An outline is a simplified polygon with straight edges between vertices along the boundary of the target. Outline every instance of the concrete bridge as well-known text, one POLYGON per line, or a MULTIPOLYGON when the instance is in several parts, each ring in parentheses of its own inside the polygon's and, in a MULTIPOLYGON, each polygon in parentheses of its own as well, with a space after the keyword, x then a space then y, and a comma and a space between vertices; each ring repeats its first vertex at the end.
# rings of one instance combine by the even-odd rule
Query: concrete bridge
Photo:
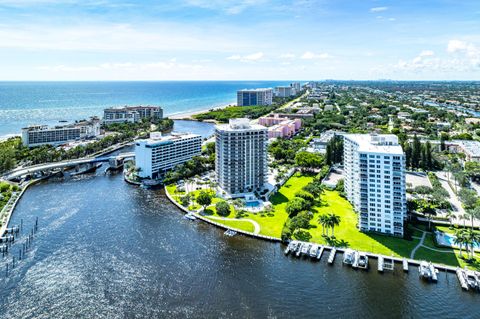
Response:
POLYGON ((70 167, 74 167, 79 166, 85 164, 93 164, 103 162, 108 162, 113 167, 118 167, 122 165, 124 160, 128 158, 134 158, 135 156, 134 152, 127 152, 112 156, 108 156, 88 157, 51 163, 47 163, 18 168, 11 171, 3 175, 4 180, 12 180, 20 178, 27 175, 43 172, 51 172, 58 169, 62 169, 70 167))

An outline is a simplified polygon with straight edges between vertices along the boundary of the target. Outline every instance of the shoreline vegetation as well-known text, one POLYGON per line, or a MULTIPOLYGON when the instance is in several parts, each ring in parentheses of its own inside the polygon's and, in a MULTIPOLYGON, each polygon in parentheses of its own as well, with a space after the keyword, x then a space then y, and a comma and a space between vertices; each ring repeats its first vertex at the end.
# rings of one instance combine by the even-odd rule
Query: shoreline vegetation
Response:
POLYGON ((103 138, 97 140, 93 140, 88 143, 75 146, 69 149, 60 148, 49 145, 46 145, 30 148, 23 145, 20 137, 12 137, 0 143, 0 174, 7 172, 20 166, 40 164, 52 162, 56 162, 69 159, 75 159, 93 155, 100 153, 115 145, 131 141, 140 137, 147 136, 151 130, 168 131, 172 129, 174 122, 170 119, 167 118, 160 120, 147 119, 139 123, 121 123, 111 124, 103 127, 106 133, 103 138))
MULTIPOLYGON (((420 236, 427 230, 424 225, 408 225, 408 231, 414 235, 409 239, 401 238, 366 232, 360 232, 357 228, 357 215, 348 201, 343 197, 339 191, 326 189, 311 209, 312 215, 305 228, 301 228, 301 234, 293 239, 307 241, 332 247, 349 248, 370 253, 416 260, 427 260, 437 264, 455 267, 466 267, 480 271, 480 265, 467 263, 458 256, 458 249, 437 246, 431 233, 427 233, 425 242, 421 243, 420 236), (319 217, 333 212, 339 215, 341 222, 335 228, 335 236, 328 236, 328 230, 324 228, 319 217), (308 233, 307 238, 301 237, 308 233), (412 257, 412 252, 416 249, 416 251, 412 257)), ((192 213, 209 223, 237 231, 250 236, 272 240, 282 241, 282 230, 287 223, 291 223, 287 209, 287 203, 291 201, 299 191, 314 179, 312 175, 296 172, 271 198, 272 210, 254 213, 243 211, 241 207, 231 206, 229 214, 224 216, 216 213, 216 204, 223 201, 214 195, 202 213, 202 206, 194 201, 203 190, 198 190, 192 192, 178 191, 176 185, 172 184, 163 187, 168 199, 179 208, 187 213, 192 213), (260 230, 257 234, 251 231, 251 224, 245 221, 252 220, 260 226, 260 230), (181 201, 187 194, 191 199, 187 206, 181 201)), ((208 189, 203 191, 213 194, 213 190, 208 189)))

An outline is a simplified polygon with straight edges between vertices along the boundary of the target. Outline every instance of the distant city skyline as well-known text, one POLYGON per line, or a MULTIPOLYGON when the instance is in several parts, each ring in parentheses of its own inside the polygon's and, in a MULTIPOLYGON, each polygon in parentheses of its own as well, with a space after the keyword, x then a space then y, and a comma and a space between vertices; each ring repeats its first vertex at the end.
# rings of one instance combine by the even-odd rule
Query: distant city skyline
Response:
POLYGON ((0 80, 305 80, 309 79, 370 80, 382 79, 405 80, 480 80, 480 2, 476 0, 455 1, 451 0, 402 1, 384 0, 355 1, 351 0, 299 0, 281 1, 259 0, 188 0, 142 1, 120 0, 0 0, 0 80))

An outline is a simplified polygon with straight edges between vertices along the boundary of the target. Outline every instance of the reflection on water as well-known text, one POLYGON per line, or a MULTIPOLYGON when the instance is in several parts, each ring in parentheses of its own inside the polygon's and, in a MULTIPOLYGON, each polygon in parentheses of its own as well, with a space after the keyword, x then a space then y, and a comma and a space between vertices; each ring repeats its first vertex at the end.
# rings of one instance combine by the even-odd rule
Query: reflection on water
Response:
MULTIPOLYGON (((239 236, 231 238, 224 236, 222 231, 206 224, 182 219, 181 213, 166 200, 161 190, 147 190, 126 184, 121 175, 103 176, 98 172, 98 176, 83 176, 65 180, 49 181, 29 188, 20 202, 13 217, 12 224, 19 224, 23 218, 25 231, 31 229, 38 215, 40 226, 32 247, 23 261, 5 277, 5 259, 0 259, 0 313, 2 318, 50 318, 54 317, 111 318, 197 317, 258 318, 301 318, 324 317, 407 318, 438 317, 475 318, 480 310, 479 296, 461 291, 456 278, 452 275, 440 274, 438 284, 428 284, 419 280, 416 269, 411 268, 409 275, 399 269, 394 273, 377 274, 374 260, 369 272, 357 271, 342 266, 339 255, 334 266, 328 266, 324 257, 318 263, 284 256, 280 245, 239 236)), ((19 243, 15 243, 9 258, 18 251, 19 243)))

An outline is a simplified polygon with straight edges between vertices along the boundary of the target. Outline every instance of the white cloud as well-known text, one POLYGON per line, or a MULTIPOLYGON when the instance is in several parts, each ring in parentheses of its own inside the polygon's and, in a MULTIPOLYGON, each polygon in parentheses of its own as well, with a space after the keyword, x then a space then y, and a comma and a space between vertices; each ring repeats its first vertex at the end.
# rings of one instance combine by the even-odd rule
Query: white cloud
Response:
POLYGON ((370 12, 374 13, 383 12, 389 9, 387 8, 389 7, 382 6, 384 7, 374 7, 370 9, 370 12))
POLYGON ((450 40, 447 47, 447 52, 452 53, 454 53, 458 51, 462 51, 467 49, 468 45, 466 42, 459 40, 450 40))
POLYGON ((468 42, 460 40, 450 40, 447 46, 447 52, 456 56, 457 59, 462 59, 466 60, 474 67, 480 67, 480 47, 473 43, 468 42))
POLYGON ((448 55, 440 57, 436 57, 434 52, 430 50, 424 50, 417 56, 410 60, 400 60, 394 67, 394 69, 412 72, 465 72, 480 71, 480 49, 474 44, 459 40, 452 40, 448 42, 446 52, 447 50, 448 55))
POLYGON ((248 41, 244 41, 242 36, 229 38, 225 36, 223 30, 208 32, 199 27, 195 31, 175 23, 158 23, 145 28, 141 28, 127 24, 97 24, 68 26, 60 28, 56 27, 47 27, 35 25, 11 26, 0 24, 0 49, 4 48, 29 50, 44 50, 90 52, 118 51, 123 52, 164 51, 170 52, 174 50, 187 52, 231 52, 232 48, 241 49, 250 49, 251 45, 248 41), (208 47, 204 43, 209 43, 208 47))
POLYGON ((435 53, 431 50, 424 50, 418 55, 421 57, 433 56, 434 54, 435 53))
POLYGON ((49 65, 39 66, 35 68, 38 70, 58 72, 76 72, 97 71, 106 70, 113 71, 111 70, 132 71, 148 70, 161 69, 167 70, 174 69, 201 69, 205 67, 199 64, 177 63, 175 58, 165 61, 161 61, 145 63, 122 62, 118 63, 113 63, 109 62, 96 65, 82 65, 78 66, 66 65, 49 65))
POLYGON ((244 62, 252 62, 256 61, 261 60, 264 56, 263 52, 256 52, 258 53, 254 53, 246 55, 234 55, 227 57, 227 60, 234 60, 244 62))
POLYGON ((233 15, 240 14, 245 10, 251 7, 258 6, 263 4, 267 1, 265 0, 207 0, 186 0, 185 3, 186 6, 192 6, 210 10, 222 11, 228 14, 233 15))
POLYGON ((301 57, 303 59, 309 60, 314 59, 326 59, 331 57, 328 53, 324 53, 316 54, 310 51, 306 51, 301 57))
POLYGON ((289 53, 283 53, 285 54, 281 54, 279 57, 282 59, 294 59, 296 57, 295 54, 289 53))

